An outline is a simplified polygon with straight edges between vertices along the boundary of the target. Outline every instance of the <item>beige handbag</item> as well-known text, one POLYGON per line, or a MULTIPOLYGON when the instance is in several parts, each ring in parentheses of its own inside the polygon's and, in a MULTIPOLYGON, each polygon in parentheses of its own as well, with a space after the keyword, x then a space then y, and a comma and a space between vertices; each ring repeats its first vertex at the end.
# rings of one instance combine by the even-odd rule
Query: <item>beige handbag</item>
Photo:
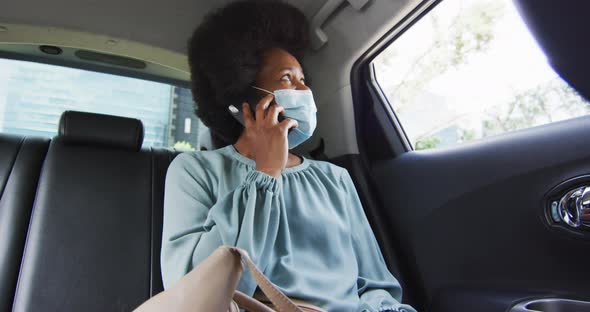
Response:
POLYGON ((180 280, 172 287, 148 300, 135 310, 135 312, 166 312, 170 311, 181 312, 237 312, 241 309, 251 312, 326 312, 320 308, 287 297, 269 281, 250 259, 246 251, 235 247, 222 246, 217 249, 206 259, 180 280), (254 297, 262 299, 260 301, 235 290, 244 269, 242 263, 244 261, 252 273, 262 293, 256 293, 254 297), (269 302, 264 302, 267 298, 269 302))

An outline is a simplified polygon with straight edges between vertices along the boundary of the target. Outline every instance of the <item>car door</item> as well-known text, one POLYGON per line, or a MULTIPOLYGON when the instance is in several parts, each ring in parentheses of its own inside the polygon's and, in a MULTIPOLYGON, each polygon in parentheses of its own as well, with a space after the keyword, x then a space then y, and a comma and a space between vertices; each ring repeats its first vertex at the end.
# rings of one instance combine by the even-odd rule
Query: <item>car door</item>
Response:
MULTIPOLYGON (((507 54, 494 47, 486 53, 500 55, 497 65, 487 63, 471 70, 464 69, 478 62, 478 57, 469 56, 459 69, 441 67, 434 62, 424 64, 421 75, 414 79, 419 86, 408 93, 421 101, 409 101, 402 112, 398 103, 412 71, 404 76, 396 72, 412 61, 403 57, 413 54, 421 63, 426 57, 418 52, 426 33, 410 31, 433 14, 438 14, 436 31, 450 31, 459 23, 467 23, 468 32, 460 34, 468 46, 469 31, 474 31, 473 16, 453 23, 438 13, 454 11, 443 6, 456 0, 424 2, 358 61, 353 70, 352 77, 357 133, 360 154, 351 161, 357 164, 356 178, 363 181, 358 191, 371 198, 377 208, 367 210, 387 259, 396 263, 405 292, 404 298, 420 310, 435 311, 554 311, 566 311, 590 311, 581 301, 590 301, 590 220, 588 213, 590 186, 590 146, 587 139, 590 128, 588 102, 565 83, 558 82, 560 91, 546 91, 552 84, 518 89, 517 82, 511 82, 516 100, 510 120, 521 120, 527 113, 522 103, 546 93, 545 105, 559 105, 576 101, 577 109, 567 116, 544 118, 542 125, 536 122, 496 131, 501 123, 488 115, 506 108, 492 105, 485 118, 476 120, 487 133, 471 134, 460 129, 438 128, 430 132, 437 134, 416 139, 416 130, 444 119, 454 120, 447 111, 464 104, 469 110, 483 102, 502 102, 501 94, 487 78, 495 74, 476 75, 477 79, 465 80, 460 71, 471 71, 513 64, 498 79, 507 81, 527 71, 530 79, 539 79, 533 67, 518 65, 534 57, 526 55, 523 61, 508 60, 505 56, 518 55, 518 47, 505 43, 500 46, 511 51, 507 54), (437 93, 450 88, 458 84, 458 94, 489 89, 488 93, 472 96, 472 102, 454 96, 439 102, 437 93), (415 43, 416 50, 405 44, 388 60, 379 60, 379 56, 403 40, 415 43), (383 75, 399 76, 398 81, 385 89, 383 75), (397 64, 389 71, 378 68, 384 64, 397 64), (559 99, 550 94, 568 94, 559 99)), ((549 2, 536 2, 539 11, 563 13, 544 20, 557 25, 563 20, 579 18, 583 11, 571 2, 566 10, 551 8, 549 2)), ((513 7, 508 4, 503 10, 522 10, 514 14, 527 16, 532 6, 520 3, 513 7)), ((463 1, 459 10, 461 14, 486 1, 463 1)), ((479 16, 493 20, 493 9, 480 7, 479 16)), ((574 65, 574 74, 587 76, 586 66, 581 66, 577 72, 574 65)), ((586 26, 577 35, 588 35, 586 26)), ((555 29, 565 35, 569 29, 555 29)), ((425 50, 438 49, 436 44, 425 50)), ((560 72, 566 80, 572 77, 560 72)))

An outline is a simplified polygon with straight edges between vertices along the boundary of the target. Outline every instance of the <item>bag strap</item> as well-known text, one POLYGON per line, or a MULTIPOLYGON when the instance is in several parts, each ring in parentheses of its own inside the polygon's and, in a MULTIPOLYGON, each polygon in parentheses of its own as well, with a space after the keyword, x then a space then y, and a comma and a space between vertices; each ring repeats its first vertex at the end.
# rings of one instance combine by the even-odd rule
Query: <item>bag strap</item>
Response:
POLYGON ((246 263, 259 287, 272 303, 278 312, 303 312, 302 310, 277 288, 264 275, 256 266, 250 258, 246 251, 236 247, 229 247, 229 249, 241 257, 242 261, 246 263))
POLYGON ((232 302, 237 304, 238 308, 234 311, 230 310, 229 312, 240 312, 240 307, 246 311, 253 312, 277 312, 273 309, 260 301, 237 290, 234 293, 232 302))

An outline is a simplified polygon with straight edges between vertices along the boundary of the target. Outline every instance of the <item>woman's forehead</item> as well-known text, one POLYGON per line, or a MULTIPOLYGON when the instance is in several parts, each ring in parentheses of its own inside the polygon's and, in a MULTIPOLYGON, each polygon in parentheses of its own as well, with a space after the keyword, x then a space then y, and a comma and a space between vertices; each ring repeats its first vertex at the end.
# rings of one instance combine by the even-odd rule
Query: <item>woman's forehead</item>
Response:
POLYGON ((291 71, 297 73, 303 74, 301 66, 297 59, 292 55, 286 51, 282 49, 277 48, 273 48, 266 52, 263 57, 261 72, 271 72, 273 73, 285 71, 291 71))

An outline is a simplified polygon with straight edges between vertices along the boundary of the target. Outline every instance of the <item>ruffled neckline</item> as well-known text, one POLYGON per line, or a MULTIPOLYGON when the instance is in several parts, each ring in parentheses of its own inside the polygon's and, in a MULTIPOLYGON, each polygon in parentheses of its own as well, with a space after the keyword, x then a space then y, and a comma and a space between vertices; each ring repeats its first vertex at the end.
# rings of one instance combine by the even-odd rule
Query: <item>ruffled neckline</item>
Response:
MULTIPOLYGON (((255 169, 256 167, 256 162, 253 160, 244 156, 238 152, 236 148, 231 144, 220 149, 225 154, 242 163, 246 165, 255 169)), ((286 168, 282 171, 282 175, 301 171, 309 167, 310 161, 301 155, 297 155, 302 158, 302 163, 296 166, 288 168, 286 168)))

